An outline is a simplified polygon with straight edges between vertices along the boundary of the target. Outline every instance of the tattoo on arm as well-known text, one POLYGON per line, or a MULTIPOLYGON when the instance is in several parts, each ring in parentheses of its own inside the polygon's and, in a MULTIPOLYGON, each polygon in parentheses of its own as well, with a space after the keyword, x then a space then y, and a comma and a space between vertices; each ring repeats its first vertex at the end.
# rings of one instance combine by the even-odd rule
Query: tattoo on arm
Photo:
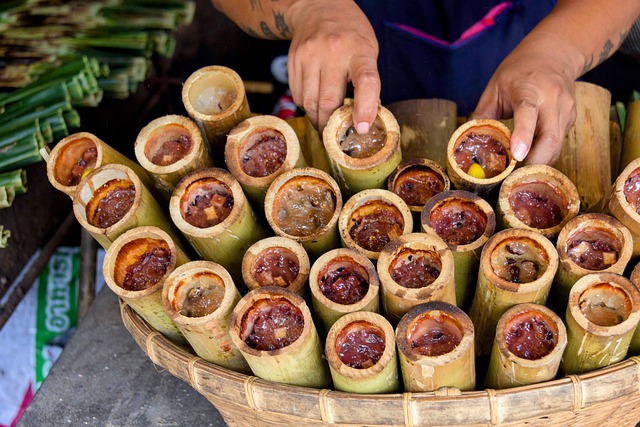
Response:
POLYGON ((273 11, 275 26, 278 31, 279 29, 279 33, 281 37, 285 38, 289 36, 290 32, 288 27, 285 21, 283 12, 277 11, 279 12, 273 11))
POLYGON ((589 71, 592 67, 594 61, 594 57, 592 54, 589 59, 585 61, 585 64, 582 70, 582 73, 580 74, 584 74, 589 71))
POLYGON ((244 29, 245 33, 246 33, 251 36, 256 38, 260 38, 260 37, 251 27, 247 26, 244 29))
POLYGON ((276 36, 271 30, 266 23, 267 22, 261 21, 260 23, 260 27, 264 36, 268 38, 273 39, 277 38, 276 36))
POLYGON ((262 5, 260 0, 250 0, 251 9, 254 13, 257 9, 261 11, 263 10, 262 5))
POLYGON ((609 56, 611 53, 613 48, 613 44, 611 40, 607 40, 600 54, 598 64, 600 64, 606 60, 609 56))

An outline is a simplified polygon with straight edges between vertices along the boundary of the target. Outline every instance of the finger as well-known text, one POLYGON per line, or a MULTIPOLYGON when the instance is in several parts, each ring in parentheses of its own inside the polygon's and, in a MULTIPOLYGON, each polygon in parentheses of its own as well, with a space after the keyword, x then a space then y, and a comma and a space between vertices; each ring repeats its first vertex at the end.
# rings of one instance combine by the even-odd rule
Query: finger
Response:
POLYGON ((560 115, 557 108, 551 107, 549 108, 541 108, 539 116, 538 127, 533 145, 526 159, 525 164, 542 164, 553 165, 558 159, 565 133, 565 125, 561 125, 560 115))
POLYGON ((482 119, 497 119, 504 118, 506 114, 511 114, 511 111, 505 112, 502 107, 496 91, 490 82, 484 90, 476 107, 469 117, 469 120, 482 119))
POLYGON ((332 66, 332 67, 323 68, 320 73, 319 95, 318 102, 318 129, 321 133, 328 121, 330 116, 337 108, 343 104, 346 91, 347 81, 347 77, 346 72, 340 72, 337 68, 332 66))
POLYGON ((303 68, 302 75, 302 91, 301 96, 302 102, 302 106, 312 123, 317 127, 318 123, 318 105, 320 82, 320 67, 315 65, 313 62, 303 68))
POLYGON ((302 97, 302 72, 300 67, 296 60, 295 56, 291 51, 288 56, 287 64, 288 82, 291 93, 292 98, 294 102, 298 107, 303 108, 302 97))
POLYGON ((353 59, 351 63, 351 78, 354 88, 354 101, 353 122, 357 132, 360 134, 367 134, 376 117, 378 110, 381 84, 375 57, 361 56, 353 59))
POLYGON ((532 102, 529 98, 525 98, 516 102, 513 109, 514 127, 511 138, 510 148, 513 156, 517 161, 523 161, 530 151, 535 134, 538 121, 538 108, 537 104, 532 102))

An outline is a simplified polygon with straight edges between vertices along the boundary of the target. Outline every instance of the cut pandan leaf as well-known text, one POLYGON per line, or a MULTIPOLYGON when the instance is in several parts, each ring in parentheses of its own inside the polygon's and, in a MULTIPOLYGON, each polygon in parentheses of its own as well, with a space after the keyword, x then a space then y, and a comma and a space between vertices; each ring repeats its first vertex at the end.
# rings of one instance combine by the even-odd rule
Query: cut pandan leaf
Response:
POLYGON ((615 106, 616 106, 617 113, 619 120, 620 126, 624 133, 626 118, 626 107, 624 103, 622 102, 616 102, 615 106))

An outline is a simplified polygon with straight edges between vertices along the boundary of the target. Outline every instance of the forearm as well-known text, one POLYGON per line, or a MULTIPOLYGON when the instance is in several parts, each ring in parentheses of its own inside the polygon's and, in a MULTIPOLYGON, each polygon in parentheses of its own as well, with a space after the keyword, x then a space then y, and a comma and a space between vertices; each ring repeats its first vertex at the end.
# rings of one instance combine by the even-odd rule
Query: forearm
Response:
POLYGON ((290 39, 292 36, 291 24, 287 18, 287 14, 289 7, 297 0, 212 0, 214 7, 223 13, 244 31, 250 35, 260 38, 271 39, 290 39))

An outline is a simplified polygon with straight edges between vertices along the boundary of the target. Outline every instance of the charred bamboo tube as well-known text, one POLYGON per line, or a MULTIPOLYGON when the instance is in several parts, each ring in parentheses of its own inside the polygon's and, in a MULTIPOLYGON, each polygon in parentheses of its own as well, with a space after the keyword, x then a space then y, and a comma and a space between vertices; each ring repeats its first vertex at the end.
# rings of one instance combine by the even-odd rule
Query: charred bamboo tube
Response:
POLYGON ((349 196, 369 188, 383 188, 389 175, 402 161, 399 126, 391 112, 382 106, 378 107, 378 113, 368 134, 360 135, 356 133, 352 118, 353 104, 349 103, 340 107, 331 115, 323 133, 323 142, 329 157, 332 174, 345 194, 349 196))
POLYGON ((544 165, 529 165, 517 169, 505 179, 500 188, 497 207, 498 225, 501 229, 512 228, 536 229, 549 239, 555 239, 567 222, 578 214, 580 209, 580 198, 576 186, 562 173, 550 166, 544 165))
POLYGON ((331 381, 327 365, 323 359, 323 348, 312 320, 310 311, 302 297, 290 291, 277 287, 263 287, 250 292, 241 299, 233 311, 230 325, 232 342, 238 347, 256 376, 271 381, 308 387, 321 388, 327 387, 331 381))
POLYGON ((501 317, 498 323, 485 383, 486 388, 502 389, 552 380, 556 377, 567 341, 567 333, 563 322, 553 311, 541 305, 527 303, 515 306, 506 311, 501 317))
POLYGON ((174 241, 180 241, 180 233, 176 231, 158 203, 133 170, 126 166, 118 164, 108 164, 91 171, 78 185, 73 200, 73 211, 80 225, 84 228, 106 249, 110 246, 113 241, 127 230, 140 226, 148 225, 158 227, 166 231, 174 241))
POLYGON ((636 159, 640 157, 640 146, 637 141, 640 141, 640 100, 636 100, 628 103, 626 113, 626 119, 624 132, 621 161, 620 166, 621 169, 627 166, 636 159))
POLYGON ((68 136, 61 140, 53 149, 47 162, 47 177, 52 185, 72 198, 81 179, 93 170, 101 166, 115 163, 124 165, 132 169, 145 185, 151 186, 151 182, 143 168, 114 149, 93 134, 86 132, 80 132, 68 136))
POLYGON ((497 120, 484 119, 470 121, 458 127, 451 137, 447 147, 447 160, 446 169, 453 186, 457 189, 466 190, 486 197, 493 189, 498 187, 502 182, 515 168, 516 162, 510 151, 510 142, 511 132, 506 126, 497 120))
POLYGON ((387 190, 379 189, 368 189, 353 195, 345 204, 338 221, 338 227, 342 244, 345 247, 357 250, 371 259, 377 259, 384 246, 394 239, 404 234, 411 233, 413 229, 413 218, 408 206, 399 196, 387 190))
POLYGON ((330 330, 325 343, 325 351, 334 385, 336 390, 355 393, 392 393, 398 391, 399 383, 394 330, 388 321, 382 316, 376 313, 360 311, 347 314, 339 319, 330 330))
POLYGON ((310 261, 307 253, 301 244, 285 237, 277 236, 259 240, 248 248, 242 260, 242 278, 250 291, 265 286, 279 286, 294 292, 304 297, 308 277, 310 269, 310 261))
POLYGON ((626 357, 632 336, 640 319, 640 292, 628 278, 612 273, 595 273, 583 277, 575 284, 570 293, 565 317, 568 336, 568 342, 563 358, 561 370, 566 374, 581 374, 621 361, 626 357))
POLYGON ((184 343, 184 338, 180 331, 164 310, 162 303, 162 288, 165 281, 174 269, 188 262, 188 257, 176 242, 165 232, 157 227, 144 226, 131 229, 116 239, 106 252, 103 264, 103 273, 106 283, 112 291, 132 308, 156 330, 175 342, 184 343))
POLYGON ((167 277, 162 290, 162 303, 165 311, 177 326, 198 356, 217 365, 239 372, 250 373, 248 364, 238 349, 231 341, 229 330, 231 316, 234 307, 240 299, 240 295, 229 273, 220 265, 210 261, 192 261, 177 268, 167 277))
POLYGON ((356 250, 343 248, 337 248, 322 255, 312 265, 309 278, 309 284, 311 291, 313 309, 317 319, 320 319, 326 333, 339 318, 351 312, 365 311, 378 313, 379 309, 379 280, 373 263, 365 256, 356 250))
POLYGON ((532 303, 544 305, 558 267, 558 254, 552 243, 537 231, 513 228, 496 233, 486 243, 481 254, 476 291, 468 314, 474 323, 476 341, 475 346, 477 357, 489 357, 498 321, 506 310, 515 305, 523 303, 532 303))
POLYGON ((640 158, 631 162, 618 177, 613 186, 610 194, 605 212, 613 216, 630 230, 633 240, 633 258, 640 256, 640 158))
POLYGON ((453 255, 456 297, 456 305, 462 308, 466 307, 467 301, 476 282, 480 256, 485 243, 494 233, 496 224, 495 213, 489 204, 483 199, 477 195, 463 190, 454 190, 440 193, 429 200, 423 209, 421 222, 423 231, 436 234, 447 244, 453 255))
POLYGON ((290 238, 302 244, 311 257, 316 258, 339 245, 338 226, 338 219, 342 206, 342 198, 340 190, 336 182, 329 174, 314 168, 297 168, 281 174, 270 186, 265 197, 265 215, 269 224, 277 235, 290 238))
POLYGON ((453 256, 444 241, 434 234, 422 233, 410 233, 398 237, 383 248, 377 263, 377 271, 381 286, 382 303, 385 316, 394 326, 412 307, 428 301, 437 300, 452 304, 456 303, 453 256))
POLYGON ((226 164, 228 169, 241 185, 247 197, 257 206, 264 207, 264 199, 268 188, 275 178, 284 172, 294 168, 306 166, 305 160, 302 154, 298 139, 293 129, 286 121, 274 116, 255 116, 247 119, 232 129, 227 138, 224 154, 226 164))
POLYGON ((444 169, 437 163, 428 159, 422 158, 403 162, 392 172, 387 181, 387 189, 391 191, 403 199, 412 213, 414 225, 414 231, 419 231, 420 223, 420 217, 423 207, 431 198, 440 193, 450 190, 450 181, 444 169))
POLYGON ((434 391, 442 387, 453 387, 467 391, 475 389, 476 385, 474 346, 474 326, 467 314, 454 305, 440 301, 430 301, 412 308, 401 320, 396 331, 396 339, 403 381, 405 390, 411 392, 434 391))
POLYGON ((189 115, 198 125, 212 149, 218 150, 223 148, 226 140, 226 135, 238 124, 250 116, 250 110, 243 82, 239 75, 233 70, 223 66, 208 66, 197 70, 188 77, 184 84, 182 91, 182 101, 189 115))
POLYGON ((208 146, 203 140, 199 129, 193 121, 185 117, 177 115, 168 115, 155 119, 148 124, 139 132, 134 145, 134 150, 137 161, 148 173, 154 185, 165 198, 169 200, 178 182, 189 172, 213 166, 213 161, 208 146))
POLYGON ((571 288, 582 276, 597 272, 606 272, 623 274, 632 254, 633 242, 631 235, 627 228, 614 218, 608 215, 596 213, 579 215, 568 222, 559 234, 556 246, 559 256, 559 265, 552 290, 554 305, 560 313, 565 311, 571 288))
MULTIPOLYGON (((628 354, 633 355, 640 355, 640 327, 638 327, 633 334, 629 349, 628 354)), ((640 261, 634 268, 631 273, 630 278, 631 282, 640 290, 640 261)))

